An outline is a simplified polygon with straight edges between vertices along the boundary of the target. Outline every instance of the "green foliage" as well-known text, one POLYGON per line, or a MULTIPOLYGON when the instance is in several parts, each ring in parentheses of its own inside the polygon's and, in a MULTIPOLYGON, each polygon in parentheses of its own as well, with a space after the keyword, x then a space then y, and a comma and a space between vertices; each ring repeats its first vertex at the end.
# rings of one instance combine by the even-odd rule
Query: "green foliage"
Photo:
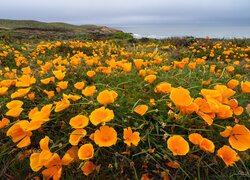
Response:
POLYGON ((126 38, 124 39, 129 38, 133 38, 133 36, 131 34, 122 32, 116 32, 118 33, 114 33, 112 36, 115 38, 126 38))

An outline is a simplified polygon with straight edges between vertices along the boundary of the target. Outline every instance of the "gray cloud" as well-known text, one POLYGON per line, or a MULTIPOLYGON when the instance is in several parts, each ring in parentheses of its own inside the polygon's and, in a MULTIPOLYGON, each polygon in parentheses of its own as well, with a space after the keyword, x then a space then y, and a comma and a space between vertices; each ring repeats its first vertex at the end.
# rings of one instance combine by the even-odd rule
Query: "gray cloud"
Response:
POLYGON ((0 18, 5 19, 9 19, 36 20, 48 22, 65 22, 75 24, 92 24, 113 26, 124 25, 148 25, 152 24, 159 25, 169 24, 180 25, 186 25, 190 24, 195 25, 233 25, 250 26, 250 15, 249 11, 250 7, 250 0, 174 0, 176 1, 168 0, 99 0, 43 0, 39 1, 29 0, 2 0, 0 7, 0 18))

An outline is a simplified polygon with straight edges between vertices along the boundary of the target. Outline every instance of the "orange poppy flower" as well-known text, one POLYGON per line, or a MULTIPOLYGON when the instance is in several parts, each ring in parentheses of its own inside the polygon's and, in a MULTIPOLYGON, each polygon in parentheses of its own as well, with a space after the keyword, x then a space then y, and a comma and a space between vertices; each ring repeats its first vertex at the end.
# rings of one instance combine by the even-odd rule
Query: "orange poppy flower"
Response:
POLYGON ((93 78, 96 73, 94 72, 96 71, 88 71, 87 74, 88 77, 93 78))
POLYGON ((30 92, 32 93, 28 94, 28 96, 30 100, 34 100, 35 98, 35 93, 34 92, 30 92))
POLYGON ((84 82, 78 82, 74 84, 74 87, 78 90, 82 90, 84 88, 85 84, 84 82))
POLYGON ((234 163, 240 159, 240 158, 235 151, 228 146, 226 145, 225 145, 217 151, 217 156, 219 156, 224 161, 227 166, 233 166, 234 163))
POLYGON ((200 134, 197 133, 193 133, 189 135, 189 141, 196 145, 200 145, 201 142, 203 138, 200 134))
POLYGON ((47 79, 43 79, 42 78, 41 83, 46 85, 50 83, 51 79, 49 78, 45 78, 47 79))
POLYGON ((141 106, 137 106, 134 110, 134 112, 135 112, 140 115, 142 116, 147 112, 148 108, 148 106, 146 105, 139 105, 141 106))
POLYGON ((206 100, 210 99, 214 99, 220 102, 222 101, 222 96, 220 92, 216 90, 204 89, 201 90, 201 94, 206 100))
POLYGON ((97 166, 92 163, 94 162, 88 161, 86 162, 85 162, 83 166, 82 165, 81 169, 86 176, 87 176, 92 173, 93 173, 96 167, 97 166))
POLYGON ((117 138, 117 133, 112 127, 106 126, 102 126, 101 125, 100 130, 96 130, 94 136, 94 140, 97 145, 101 147, 108 147, 116 144, 117 138))
POLYGON ((215 71, 216 65, 211 65, 210 68, 210 73, 214 73, 215 71))
POLYGON ((29 131, 35 130, 41 127, 41 125, 45 123, 47 121, 49 121, 49 117, 52 110, 52 104, 51 104, 44 106, 41 110, 40 112, 37 107, 33 109, 29 112, 29 118, 31 119, 30 123, 30 127, 26 130, 31 130, 29 131))
POLYGON ((227 84, 227 85, 230 89, 234 89, 239 85, 239 81, 234 79, 231 79, 227 84))
POLYGON ((203 81, 202 84, 206 86, 207 86, 211 83, 211 79, 210 79, 206 81, 203 81))
POLYGON ((62 80, 64 79, 66 72, 62 72, 61 70, 56 70, 58 71, 53 71, 53 73, 57 79, 61 81, 62 80))
POLYGON ((18 80, 16 83, 16 87, 28 87, 32 84, 36 83, 36 79, 33 77, 28 76, 30 75, 24 75, 21 77, 16 79, 18 80))
POLYGON ((249 81, 243 82, 242 80, 241 84, 241 88, 244 93, 250 93, 250 82, 249 81))
POLYGON ((15 92, 11 94, 11 98, 14 99, 14 98, 26 96, 27 93, 29 92, 31 88, 22 88, 24 89, 19 89, 15 92))
POLYGON ((162 66, 161 69, 166 72, 167 70, 168 72, 171 68, 171 66, 162 66))
POLYGON ((182 115, 183 114, 187 113, 188 114, 193 114, 191 113, 196 112, 199 110, 199 106, 195 103, 193 102, 189 105, 181 108, 182 115))
POLYGON ((69 143, 74 146, 77 145, 78 145, 78 144, 83 138, 84 137, 85 137, 87 133, 86 130, 82 129, 78 129, 74 130, 71 134, 69 139, 69 143))
POLYGON ((23 120, 19 121, 9 128, 7 132, 7 136, 11 136, 14 143, 20 141, 17 145, 18 148, 26 147, 27 146, 31 143, 30 138, 30 137, 32 134, 32 132, 28 131, 27 130, 30 124, 29 123, 27 120, 23 120))
POLYGON ((69 165, 72 161, 73 163, 74 159, 70 154, 66 152, 62 159, 61 160, 60 165, 69 165))
POLYGON ((97 125, 101 123, 102 122, 106 122, 111 121, 114 117, 114 115, 113 110, 109 110, 108 108, 105 109, 104 105, 103 107, 96 109, 91 113, 89 117, 92 124, 96 126, 97 125))
POLYGON ((50 99, 54 96, 55 92, 54 91, 50 91, 44 90, 43 92, 47 94, 49 99, 50 99))
POLYGON ((32 73, 30 67, 29 66, 27 67, 21 69, 21 70, 24 74, 29 75, 32 73))
POLYGON ((94 86, 87 86, 83 91, 82 89, 82 94, 87 97, 89 96, 93 96, 96 89, 96 87, 94 86))
POLYGON ((78 115, 76 116, 72 118, 71 118, 69 123, 71 126, 71 127, 76 129, 79 128, 83 128, 87 126, 89 122, 89 120, 86 116, 82 115, 78 115))
POLYGON ((154 82, 153 81, 157 78, 156 77, 155 75, 149 75, 145 77, 144 80, 145 81, 149 82, 150 84, 154 82))
POLYGON ((69 94, 70 95, 63 94, 63 97, 69 99, 74 100, 72 101, 76 101, 80 99, 81 97, 81 96, 69 94))
POLYGON ((24 109, 20 107, 16 107, 11 109, 7 112, 6 113, 5 115, 13 117, 18 117, 21 113, 23 110, 24 109))
POLYGON ((218 118, 221 119, 225 119, 231 117, 232 117, 233 113, 233 112, 230 107, 231 106, 225 105, 221 105, 220 107, 219 105, 218 112, 216 113, 218 118))
POLYGON ((10 120, 6 118, 2 118, 2 120, 0 122, 0 129, 4 128, 6 126, 10 123, 10 120))
POLYGON ((137 69, 141 69, 142 64, 143 66, 144 61, 141 59, 134 59, 134 63, 137 69))
POLYGON ((194 70, 196 66, 196 62, 190 62, 188 65, 189 68, 194 70))
POLYGON ((167 145, 168 147, 172 152, 174 156, 177 155, 186 155, 189 151, 189 145, 187 141, 182 137, 178 135, 175 135, 171 137, 167 140, 167 145))
POLYGON ((134 146, 137 146, 140 140, 139 133, 140 132, 132 132, 132 129, 129 127, 124 129, 124 133, 123 137, 124 139, 124 143, 125 143, 129 146, 131 146, 132 143, 134 146))
POLYGON ((68 81, 60 81, 62 82, 58 82, 57 85, 58 87, 64 90, 65 89, 67 89, 68 85, 68 81))
POLYGON ((22 107, 23 103, 22 101, 18 100, 12 100, 11 102, 7 103, 6 107, 9 109, 17 108, 18 107, 22 107))
POLYGON ((190 92, 187 90, 181 87, 177 87, 179 88, 173 88, 172 92, 171 90, 170 98, 174 103, 177 107, 187 106, 191 104, 193 100, 190 96, 190 92))
POLYGON ((8 90, 8 87, 0 87, 0 95, 2 95, 2 96, 6 94, 8 90))
POLYGON ((131 71, 132 63, 126 63, 124 64, 123 65, 123 70, 128 73, 129 72, 131 71))
POLYGON ((211 125, 213 122, 213 120, 209 115, 202 112, 196 112, 198 116, 199 115, 208 125, 211 125))
POLYGON ((242 107, 238 107, 238 103, 236 99, 232 99, 230 100, 229 100, 227 104, 231 106, 231 110, 232 109, 234 114, 237 115, 241 115, 243 112, 243 108, 242 107))
POLYGON ((203 59, 198 58, 196 61, 197 64, 200 65, 204 64, 205 62, 205 60, 203 59))
POLYGON ((94 149, 92 144, 88 143, 90 144, 86 144, 82 145, 78 151, 78 155, 79 159, 83 160, 87 160, 93 157, 94 153, 94 149))
POLYGON ((59 155, 56 153, 55 152, 51 158, 50 158, 47 166, 44 167, 48 168, 42 171, 43 176, 47 179, 49 179, 53 178, 53 180, 59 180, 61 176, 62 170, 61 161, 59 155))
POLYGON ((0 81, 0 86, 3 87, 9 87, 16 84, 16 81, 14 80, 4 80, 0 81))
POLYGON ((181 69, 184 67, 185 63, 183 61, 179 62, 178 61, 174 61, 175 66, 179 67, 181 69))
POLYGON ((69 107, 70 106, 70 102, 67 98, 63 98, 61 101, 57 102, 56 103, 56 107, 54 111, 57 112, 61 111, 69 107))
POLYGON ((72 159, 73 157, 73 161, 75 162, 79 162, 78 151, 78 149, 79 151, 78 146, 73 146, 68 150, 67 149, 66 154, 69 154, 72 159))
POLYGON ((31 169, 35 172, 39 171, 43 166, 44 165, 40 165, 39 160, 40 154, 42 153, 32 153, 30 157, 30 165, 31 169))
POLYGON ((144 70, 140 70, 139 73, 140 76, 145 77, 146 73, 146 71, 144 70))
POLYGON ((106 105, 107 104, 112 103, 116 100, 115 99, 113 95, 116 94, 116 95, 118 94, 113 91, 113 94, 111 91, 105 90, 101 92, 100 92, 98 96, 97 97, 97 101, 102 104, 106 105))
POLYGON ((154 91, 158 93, 163 93, 167 94, 171 92, 172 89, 171 84, 165 82, 161 82, 163 83, 158 84, 155 89, 154 91))
POLYGON ((227 129, 223 132, 220 133, 220 135, 224 137, 228 137, 229 135, 229 142, 231 146, 235 149, 239 150, 240 151, 244 151, 250 148, 250 134, 249 130, 243 125, 239 125, 237 124, 232 128, 231 126, 227 126, 227 129))
POLYGON ((150 99, 150 103, 148 103, 152 106, 155 106, 156 105, 155 100, 156 99, 150 99))
POLYGON ((220 93, 222 97, 222 101, 220 102, 224 103, 228 101, 227 99, 235 94, 236 92, 229 88, 228 88, 224 85, 217 85, 213 88, 216 90, 220 93))
POLYGON ((231 72, 235 70, 236 69, 232 66, 228 66, 227 69, 230 73, 231 72))
POLYGON ((203 138, 200 144, 199 145, 201 150, 208 152, 209 152, 213 153, 215 148, 214 143, 210 140, 206 138, 203 138))

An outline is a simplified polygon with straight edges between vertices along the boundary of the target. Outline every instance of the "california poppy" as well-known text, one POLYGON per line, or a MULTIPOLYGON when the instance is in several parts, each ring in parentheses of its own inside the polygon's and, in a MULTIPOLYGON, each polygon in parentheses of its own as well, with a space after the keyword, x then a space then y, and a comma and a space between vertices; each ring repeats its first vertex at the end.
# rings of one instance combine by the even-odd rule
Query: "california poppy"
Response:
POLYGON ((124 139, 124 143, 125 143, 129 146, 131 146, 132 143, 134 146, 137 146, 140 140, 139 133, 140 132, 132 132, 132 129, 129 127, 124 129, 124 133, 123 137, 124 139))
POLYGON ((56 107, 54 111, 57 112, 61 111, 69 107, 70 106, 70 102, 67 98, 63 98, 61 101, 57 102, 56 103, 56 107))
POLYGON ((239 85, 239 81, 234 79, 231 79, 227 84, 227 85, 229 88, 234 89, 239 85))
POLYGON ((15 92, 11 94, 11 98, 14 99, 14 98, 26 96, 28 92, 29 92, 31 88, 29 87, 30 88, 25 88, 19 89, 15 92))
POLYGON ((87 133, 86 130, 82 129, 78 129, 74 130, 71 134, 69 139, 69 143, 72 145, 78 145, 78 144, 83 138, 84 137, 85 137, 87 133))
POLYGON ((56 70, 58 71, 53 71, 53 73, 58 80, 63 80, 65 76, 66 72, 62 72, 61 70, 56 70))
POLYGON ((250 93, 250 82, 248 81, 243 82, 242 80, 241 84, 241 88, 244 93, 250 93))
POLYGON ((94 136, 94 140, 97 145, 101 147, 108 147, 116 144, 117 138, 117 133, 114 129, 114 128, 107 126, 102 126, 101 125, 100 130, 96 130, 94 136))
POLYGON ((70 119, 69 125, 70 124, 72 128, 77 128, 75 129, 79 128, 83 128, 87 126, 89 121, 89 120, 86 116, 82 115, 78 115, 70 119))
POLYGON ((193 100, 190 96, 190 92, 187 90, 181 87, 177 87, 179 88, 173 88, 170 94, 170 98, 174 103, 177 107, 186 106, 187 106, 191 104, 193 100))
POLYGON ((142 66, 144 61, 141 59, 134 59, 134 63, 137 69, 141 69, 141 65, 142 66))
POLYGON ((28 75, 24 75, 21 77, 16 79, 18 80, 16 83, 16 87, 29 87, 30 85, 35 83, 36 81, 36 79, 35 78, 28 75))
POLYGON ((215 148, 214 143, 210 140, 206 138, 203 138, 200 144, 199 145, 201 150, 208 152, 209 152, 213 153, 215 148))
POLYGON ((105 109, 104 105, 103 107, 96 109, 91 113, 89 117, 92 124, 96 125, 95 126, 101 123, 102 122, 107 122, 113 119, 114 117, 114 115, 113 110, 111 110, 107 108, 105 109))
POLYGON ((0 95, 2 95, 2 96, 6 94, 8 90, 8 87, 0 87, 0 95))
POLYGON ((81 169, 86 176, 87 176, 92 173, 93 173, 94 169, 95 171, 96 165, 93 164, 93 162, 89 161, 85 162, 84 164, 81 168, 81 169))
POLYGON ((2 118, 2 120, 0 122, 0 129, 4 128, 6 126, 10 123, 10 120, 6 118, 2 118))
POLYGON ((145 81, 149 82, 150 84, 154 82, 153 81, 157 78, 156 77, 155 75, 149 75, 145 77, 144 80, 145 81))
POLYGON ((105 91, 100 92, 98 96, 97 95, 97 100, 100 104, 104 104, 105 105, 111 103, 112 103, 116 100, 115 99, 112 92, 107 90, 103 90, 105 91))
POLYGON ((93 78, 96 73, 94 72, 96 71, 88 71, 87 74, 88 77, 93 78))
POLYGON ((172 152, 174 156, 177 155, 186 155, 189 151, 189 145, 187 141, 182 137, 178 135, 175 135, 171 137, 167 140, 167 145, 168 147, 172 152))
POLYGON ((93 145, 89 143, 90 144, 86 144, 82 145, 78 151, 78 155, 79 159, 84 160, 86 160, 92 158, 94 154, 94 150, 93 145))
POLYGON ((220 133, 220 135, 224 137, 228 137, 229 135, 229 142, 231 146, 235 149, 239 150, 240 151, 244 151, 250 148, 250 134, 249 130, 243 125, 239 125, 237 124, 232 128, 231 126, 227 126, 227 129, 223 132, 220 133))
POLYGON ((196 62, 190 62, 188 65, 188 66, 190 69, 194 70, 196 66, 196 62))
POLYGON ((201 142, 203 138, 200 134, 197 133, 193 133, 189 135, 189 141, 196 145, 200 145, 201 142))
POLYGON ((217 156, 219 156, 224 161, 227 166, 233 166, 234 163, 240 159, 236 152, 228 146, 226 145, 225 145, 217 151, 217 156))
POLYGON ((87 86, 83 91, 82 89, 82 94, 87 97, 88 96, 93 96, 96 89, 96 87, 94 86, 87 86))
POLYGON ((146 105, 139 105, 141 106, 137 106, 134 110, 134 112, 135 112, 142 116, 147 112, 148 108, 148 106, 146 105))
POLYGON ((64 90, 65 89, 67 89, 68 85, 68 81, 61 81, 57 83, 57 86, 64 90))
POLYGON ((13 141, 13 142, 17 143, 16 142, 20 141, 17 145, 18 148, 21 148, 27 146, 31 143, 30 138, 30 137, 32 134, 32 132, 27 130, 30 126, 29 127, 29 122, 26 120, 22 120, 17 122, 9 128, 7 132, 7 136, 11 136, 13 141))
POLYGON ((158 93, 163 93, 167 94, 171 92, 172 87, 170 86, 172 85, 166 82, 161 82, 163 83, 158 84, 155 89, 154 91, 158 93))
POLYGON ((78 82, 74 84, 74 87, 78 90, 82 90, 85 85, 85 83, 83 82, 78 82))

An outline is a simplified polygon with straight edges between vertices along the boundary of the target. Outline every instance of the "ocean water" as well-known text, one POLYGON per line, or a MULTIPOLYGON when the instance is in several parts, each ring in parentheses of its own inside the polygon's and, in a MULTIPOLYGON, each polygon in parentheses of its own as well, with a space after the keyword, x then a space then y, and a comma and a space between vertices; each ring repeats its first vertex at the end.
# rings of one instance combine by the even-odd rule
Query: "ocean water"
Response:
POLYGON ((239 27, 235 26, 217 27, 192 26, 193 27, 185 26, 124 26, 122 27, 114 27, 112 28, 118 29, 124 31, 122 32, 130 33, 136 38, 140 38, 145 37, 150 38, 161 39, 171 37, 180 37, 191 36, 201 38, 205 38, 207 35, 211 38, 223 38, 227 39, 232 38, 250 38, 250 26, 243 26, 239 27))

